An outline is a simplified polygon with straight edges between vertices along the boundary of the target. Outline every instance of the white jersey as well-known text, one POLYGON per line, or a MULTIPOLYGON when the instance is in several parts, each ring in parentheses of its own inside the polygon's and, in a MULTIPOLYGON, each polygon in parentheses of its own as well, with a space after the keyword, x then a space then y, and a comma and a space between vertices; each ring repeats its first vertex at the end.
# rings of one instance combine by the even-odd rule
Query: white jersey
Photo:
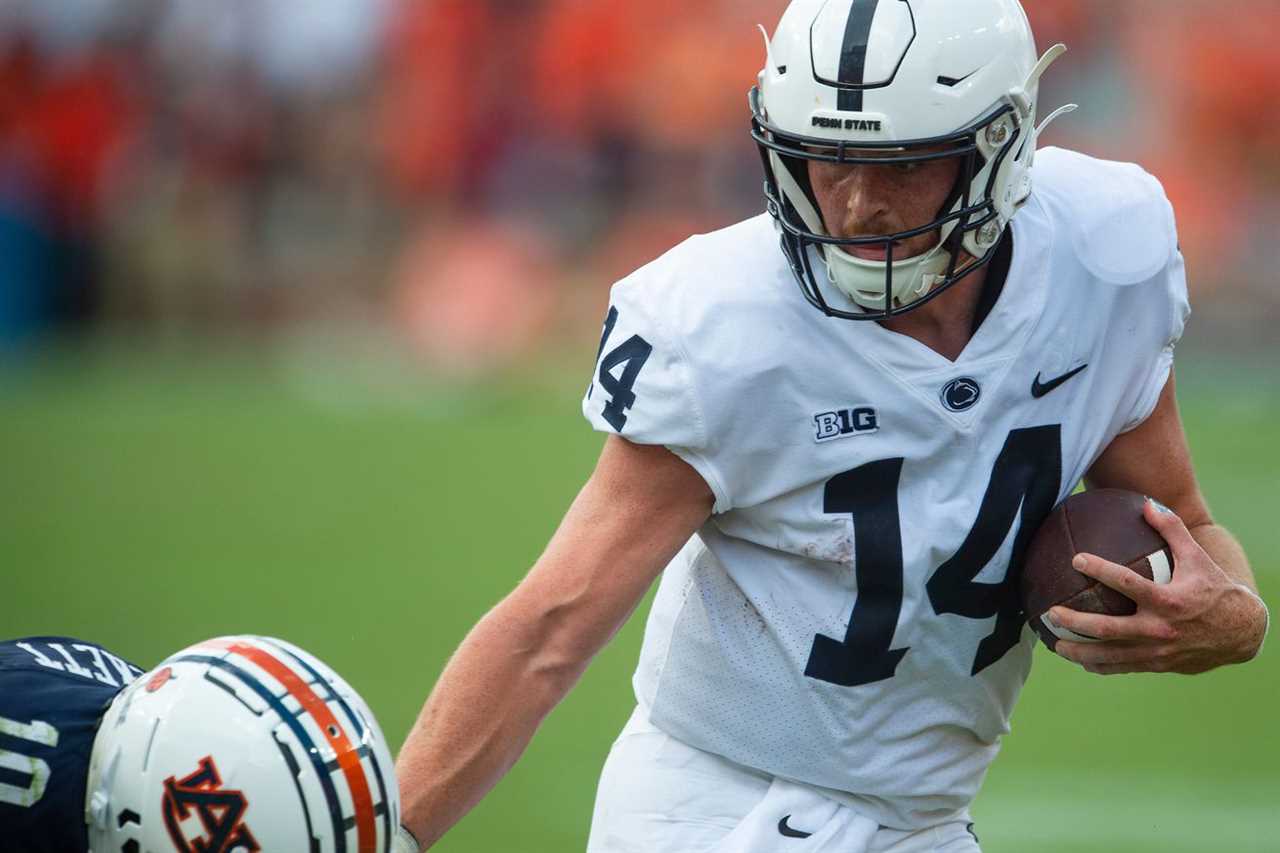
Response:
POLYGON ((655 725, 683 742, 767 773, 850 795, 884 825, 908 829, 935 823, 969 806, 993 757, 1030 666, 1034 638, 1019 612, 1016 573, 1009 568, 1050 509, 1068 495, 1111 441, 1149 416, 1171 371, 1172 353, 1189 311, 1171 207, 1157 181, 1136 166, 1101 161, 1056 148, 1037 154, 1034 194, 1013 220, 1013 255, 1005 286, 993 308, 956 362, 875 323, 827 318, 803 299, 784 260, 772 220, 765 215, 686 242, 615 286, 596 371, 583 411, 594 426, 641 444, 665 445, 700 472, 715 494, 714 514, 667 568, 651 612, 634 684, 639 702, 655 725))

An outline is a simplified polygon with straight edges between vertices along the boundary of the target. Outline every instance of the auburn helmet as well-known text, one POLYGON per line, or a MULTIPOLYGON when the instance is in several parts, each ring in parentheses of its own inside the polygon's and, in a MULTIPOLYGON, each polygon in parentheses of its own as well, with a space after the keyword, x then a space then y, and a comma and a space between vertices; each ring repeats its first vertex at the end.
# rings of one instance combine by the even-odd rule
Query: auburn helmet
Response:
POLYGON ((239 636, 209 640, 176 653, 118 695, 107 710, 93 745, 86 798, 90 853, 313 851, 317 853, 389 853, 399 830, 399 796, 390 752, 372 713, 355 691, 325 664, 293 645, 270 638, 239 636))
POLYGON ((1038 82, 1043 73, 1066 49, 1058 44, 1038 60, 1030 24, 1018 0, 793 0, 771 41, 766 34, 766 63, 749 95, 753 134, 763 158, 767 207, 780 226, 783 250, 806 298, 827 315, 860 320, 885 319, 923 304, 992 259, 1007 225, 1031 191, 1031 170, 1038 134, 1053 118, 1076 107, 1068 104, 1036 127, 1038 82), (946 158, 958 160, 958 179, 933 221, 900 233, 839 237, 825 224, 808 176, 810 162, 903 168, 946 158), (911 257, 895 257, 895 244, 935 231, 940 236, 933 248, 911 257))

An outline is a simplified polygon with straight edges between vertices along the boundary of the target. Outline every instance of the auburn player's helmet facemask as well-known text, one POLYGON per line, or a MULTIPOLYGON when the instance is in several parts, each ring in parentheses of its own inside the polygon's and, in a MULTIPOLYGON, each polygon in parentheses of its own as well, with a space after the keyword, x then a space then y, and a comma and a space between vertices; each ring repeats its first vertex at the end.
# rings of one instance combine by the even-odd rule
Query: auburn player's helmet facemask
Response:
POLYGON ((922 305, 991 259, 1010 220, 1029 195, 1036 138, 1045 125, 1075 105, 1065 106, 1036 127, 1037 81, 1066 48, 1057 44, 1037 62, 1033 35, 1019 0, 794 0, 786 11, 771 42, 766 35, 766 64, 749 96, 753 135, 763 158, 767 207, 780 226, 784 254, 806 298, 827 315, 858 320, 884 319, 922 305), (935 219, 920 227, 892 234, 841 238, 829 233, 808 178, 811 161, 900 168, 945 158, 957 159, 959 178, 935 219), (913 257, 896 257, 895 244, 933 231, 940 235, 935 247, 913 257), (882 260, 866 259, 847 250, 862 247, 881 250, 882 260), (826 275, 817 275, 815 255, 826 275))

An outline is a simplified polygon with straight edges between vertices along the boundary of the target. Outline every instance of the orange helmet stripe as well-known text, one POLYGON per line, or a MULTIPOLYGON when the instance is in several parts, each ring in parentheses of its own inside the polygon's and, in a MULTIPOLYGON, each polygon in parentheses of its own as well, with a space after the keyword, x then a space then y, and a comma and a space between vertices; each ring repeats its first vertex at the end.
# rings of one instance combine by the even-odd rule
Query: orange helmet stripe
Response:
POLYGON ((357 750, 328 706, 300 676, 269 652, 245 643, 232 643, 224 647, 246 658, 280 682, 288 692, 316 722, 331 749, 335 752, 337 762, 348 784, 355 810, 358 853, 376 853, 377 837, 373 804, 369 784, 357 750))

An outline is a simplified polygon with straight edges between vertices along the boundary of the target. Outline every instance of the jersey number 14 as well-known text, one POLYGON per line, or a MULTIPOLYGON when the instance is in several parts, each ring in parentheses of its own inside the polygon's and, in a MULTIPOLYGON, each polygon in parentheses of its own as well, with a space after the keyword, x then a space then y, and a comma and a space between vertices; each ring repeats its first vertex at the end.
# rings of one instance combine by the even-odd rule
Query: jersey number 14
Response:
MULTIPOLYGON (((597 355, 599 363, 598 382, 609 397, 601 415, 620 434, 628 421, 626 413, 637 401, 633 388, 640 371, 652 353, 652 345, 638 335, 633 335, 601 360, 600 358, 617 322, 619 310, 611 306, 606 319, 597 355), (615 377, 612 371, 622 365, 620 375, 615 377)), ((595 387, 594 383, 588 388, 587 397, 591 398, 595 387)))
MULTIPOLYGON (((1016 572, 1032 535, 1055 504, 1061 481, 1061 425, 1012 430, 997 458, 975 522, 957 552, 933 572, 925 587, 935 614, 954 614, 973 619, 996 618, 992 632, 978 643, 971 672, 974 676, 1001 658, 1020 641, 1022 618, 1016 572), (1006 578, 1000 583, 980 583, 974 579, 994 557, 1014 524, 1018 524, 1006 578)), ((844 686, 857 686, 891 678, 909 648, 890 648, 903 602, 903 557, 897 493, 904 458, 875 461, 835 476, 825 485, 824 512, 853 515, 857 595, 846 635, 842 640, 816 634, 805 672, 807 677, 844 686)))

